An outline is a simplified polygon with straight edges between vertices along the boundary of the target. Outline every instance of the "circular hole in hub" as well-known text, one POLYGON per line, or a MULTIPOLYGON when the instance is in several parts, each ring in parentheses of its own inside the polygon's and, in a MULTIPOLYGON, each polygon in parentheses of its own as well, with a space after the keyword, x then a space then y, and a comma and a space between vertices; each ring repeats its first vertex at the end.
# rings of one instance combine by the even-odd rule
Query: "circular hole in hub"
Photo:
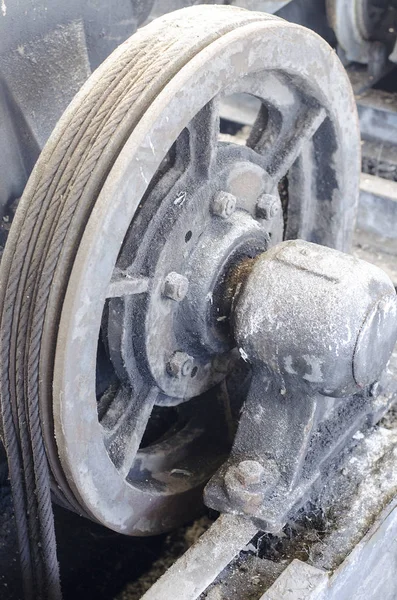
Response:
POLYGON ((191 372, 191 376, 192 378, 196 376, 198 369, 198 367, 196 366, 194 366, 191 372))
POLYGON ((185 238, 185 242, 188 243, 192 237, 192 231, 190 230, 186 233, 185 238))

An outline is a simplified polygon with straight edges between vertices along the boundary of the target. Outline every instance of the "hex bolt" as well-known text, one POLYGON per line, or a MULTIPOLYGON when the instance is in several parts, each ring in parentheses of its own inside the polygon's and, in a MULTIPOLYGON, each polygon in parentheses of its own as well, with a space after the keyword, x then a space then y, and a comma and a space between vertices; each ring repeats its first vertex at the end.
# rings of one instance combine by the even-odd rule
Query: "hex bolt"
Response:
POLYGON ((264 457, 264 466, 258 461, 249 459, 241 461, 236 464, 231 464, 224 475, 224 489, 231 505, 244 513, 248 515, 255 515, 264 501, 266 497, 275 487, 281 476, 275 461, 264 457))
POLYGON ((194 359, 186 353, 181 351, 176 351, 170 359, 167 365, 167 370, 170 375, 175 378, 186 377, 192 373, 194 363, 194 359))
POLYGON ((256 217, 265 220, 269 220, 275 217, 280 212, 281 206, 280 200, 276 196, 269 194, 263 194, 258 200, 256 206, 256 217))
POLYGON ((248 515, 255 514, 262 503, 264 498, 264 489, 266 485, 264 478, 265 470, 259 462, 252 460, 245 460, 235 465, 231 465, 226 472, 224 476, 224 484, 226 493, 233 505, 241 510, 248 515))
POLYGON ((234 212, 236 208, 237 201, 235 196, 225 191, 221 191, 217 194, 216 194, 213 200, 211 208, 213 214, 218 216, 224 219, 228 219, 234 212))
POLYGON ((178 273, 174 272, 170 272, 166 277, 164 282, 163 289, 163 295, 177 302, 181 302, 185 297, 188 291, 189 283, 188 279, 184 276, 178 273))
POLYGON ((236 468, 235 475, 239 482, 245 487, 249 487, 253 485, 257 485, 264 482, 265 469, 258 461, 252 460, 244 460, 239 463, 236 468))

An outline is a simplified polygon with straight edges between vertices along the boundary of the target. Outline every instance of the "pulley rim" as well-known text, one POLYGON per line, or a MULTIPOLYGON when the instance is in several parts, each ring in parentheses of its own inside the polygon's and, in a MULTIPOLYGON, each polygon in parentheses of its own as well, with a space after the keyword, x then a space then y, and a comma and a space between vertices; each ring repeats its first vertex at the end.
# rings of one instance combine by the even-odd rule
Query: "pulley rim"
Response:
MULTIPOLYGON (((221 87, 220 72, 226 78, 225 85, 251 69, 257 73, 267 60, 276 69, 283 69, 290 75, 295 72, 308 74, 315 65, 323 64, 323 74, 319 72, 315 87, 317 98, 327 103, 340 139, 353 140, 345 143, 338 160, 350 163, 349 176, 345 165, 342 185, 346 202, 343 216, 335 211, 332 234, 324 233, 324 242, 344 250, 348 247, 357 199, 358 172, 357 123, 353 98, 343 69, 326 44, 313 34, 305 31, 305 51, 302 57, 302 29, 293 25, 269 22, 248 25, 224 36, 205 49, 183 69, 156 99, 143 117, 126 143, 104 185, 85 230, 75 261, 62 311, 55 361, 54 382, 54 404, 56 436, 62 465, 76 494, 95 518, 114 529, 128 533, 145 533, 145 525, 151 517, 150 532, 159 530, 159 526, 153 523, 168 515, 170 523, 175 517, 175 499, 164 500, 161 507, 153 504, 153 511, 146 506, 141 516, 135 512, 143 493, 125 482, 120 485, 119 476, 104 449, 94 416, 94 386, 95 343, 99 332, 103 304, 121 243, 141 197, 168 149, 169 137, 165 142, 164 129, 175 139, 197 112, 221 87), (92 440, 83 461, 89 465, 83 473, 75 452, 79 445, 78 428, 83 423, 87 428, 83 438, 92 440), (82 355, 72 336, 80 329, 87 350, 87 340, 91 340, 91 349, 81 365, 76 365, 76 357, 82 355), (84 406, 77 423, 75 413, 67 400, 76 388, 77 380, 84 406), (182 90, 189 90, 188 110, 182 116, 179 108, 182 90), (89 497, 87 479, 95 472, 95 496, 89 497), (136 188, 135 207, 125 201, 132 184, 136 188), (95 264, 102 264, 102 282, 93 280, 92 274, 96 272, 95 264), (311 44, 314 56, 308 57, 307 49, 311 44), (110 244, 109 237, 114 230, 118 233, 110 244), (212 70, 210 78, 206 70, 209 63, 212 70), (340 86, 336 91, 333 86, 337 79, 340 86), (343 125, 339 122, 340 114, 344 114, 343 125), (284 51, 275 52, 282 45, 284 51), (205 74, 205 90, 202 85, 205 74), (229 60, 228 70, 224 65, 229 60), (104 253, 104 238, 107 245, 104 253)), ((320 225, 329 228, 329 221, 320 225)))

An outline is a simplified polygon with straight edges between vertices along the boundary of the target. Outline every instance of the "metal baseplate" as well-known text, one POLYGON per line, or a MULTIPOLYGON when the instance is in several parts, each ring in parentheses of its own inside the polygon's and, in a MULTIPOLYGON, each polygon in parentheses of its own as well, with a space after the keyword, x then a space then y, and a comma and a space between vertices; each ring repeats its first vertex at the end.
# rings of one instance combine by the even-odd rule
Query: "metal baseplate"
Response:
POLYGON ((305 516, 286 526, 281 536, 276 537, 253 530, 250 522, 231 515, 222 515, 184 556, 175 563, 143 597, 144 600, 361 600, 393 600, 397 594, 396 566, 397 562, 397 499, 397 425, 396 412, 392 409, 381 422, 365 435, 358 431, 337 462, 338 476, 325 481, 318 494, 321 510, 312 505, 305 516))

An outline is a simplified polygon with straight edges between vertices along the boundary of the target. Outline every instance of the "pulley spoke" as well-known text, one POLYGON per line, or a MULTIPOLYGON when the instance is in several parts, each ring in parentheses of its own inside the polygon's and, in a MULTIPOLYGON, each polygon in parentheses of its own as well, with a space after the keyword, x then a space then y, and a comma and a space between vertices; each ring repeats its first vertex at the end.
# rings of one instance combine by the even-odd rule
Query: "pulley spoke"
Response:
POLYGON ((316 167, 313 158, 313 148, 310 143, 302 143, 301 151, 288 174, 289 189, 288 194, 288 216, 285 231, 285 239, 294 239, 300 236, 304 239, 309 239, 316 216, 317 208, 313 198, 313 182, 315 181, 316 167))
POLYGON ((149 279, 144 277, 134 277, 124 270, 117 269, 114 273, 108 287, 106 295, 107 298, 119 298, 125 296, 135 295, 147 292, 149 284, 149 279))
MULTIPOLYGON (((300 107, 293 115, 292 118, 286 119, 279 127, 278 135, 273 135, 276 128, 263 124, 263 116, 260 115, 261 126, 264 130, 263 134, 254 146, 254 149, 263 156, 263 167, 267 170, 276 185, 285 176, 302 151, 305 145, 316 133, 326 118, 326 112, 323 107, 313 106, 303 111, 300 107), (271 137, 267 139, 267 132, 269 129, 274 132, 271 137)), ((255 139, 255 125, 254 131, 251 137, 255 139)))
POLYGON ((189 124, 188 128, 189 136, 190 162, 189 168, 194 170, 201 177, 207 177, 215 160, 220 128, 220 100, 217 95, 208 103, 203 107, 189 124))
POLYGON ((126 477, 131 468, 139 447, 155 402, 159 393, 158 387, 149 388, 144 385, 136 395, 129 386, 123 385, 100 422, 108 432, 105 438, 105 444, 110 457, 122 476, 126 477))

